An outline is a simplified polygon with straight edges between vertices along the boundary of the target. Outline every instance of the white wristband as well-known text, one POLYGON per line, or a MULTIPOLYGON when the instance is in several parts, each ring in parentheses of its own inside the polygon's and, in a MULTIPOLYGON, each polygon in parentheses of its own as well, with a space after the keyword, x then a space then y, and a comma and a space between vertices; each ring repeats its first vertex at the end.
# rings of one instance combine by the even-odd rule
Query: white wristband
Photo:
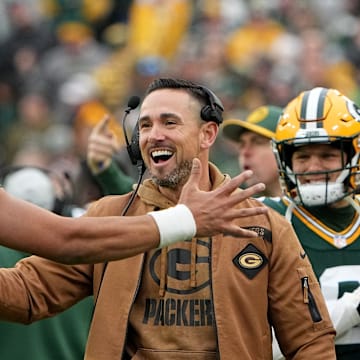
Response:
POLYGON ((160 242, 158 248, 161 248, 177 242, 191 239, 195 236, 196 232, 196 225, 195 220, 189 208, 183 204, 179 204, 174 207, 163 210, 150 212, 147 214, 152 216, 156 223, 158 227, 160 235, 160 242))

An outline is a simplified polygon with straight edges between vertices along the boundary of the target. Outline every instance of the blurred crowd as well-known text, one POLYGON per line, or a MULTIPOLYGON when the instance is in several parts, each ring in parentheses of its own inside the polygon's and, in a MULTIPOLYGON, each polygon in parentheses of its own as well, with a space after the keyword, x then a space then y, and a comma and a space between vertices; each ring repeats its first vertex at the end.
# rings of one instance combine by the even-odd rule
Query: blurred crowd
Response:
MULTIPOLYGON (((248 113, 260 105, 270 104, 282 107, 301 91, 317 86, 336 88, 356 101, 360 99, 360 0, 195 0, 2 0, 0 4, 0 167, 30 165, 43 167, 70 177, 75 188, 73 201, 80 207, 100 196, 101 192, 86 167, 87 140, 91 130, 106 112, 112 115, 112 127, 123 143, 122 116, 131 95, 142 96, 147 86, 155 77, 168 76, 189 79, 209 87, 220 97, 225 106, 225 117, 245 118, 248 113)), ((223 171, 233 175, 238 172, 237 151, 229 141, 220 136, 212 154, 212 159, 223 171)), ((125 152, 118 154, 118 161, 129 176, 135 174, 125 152)), ((136 119, 135 111, 126 130, 130 132, 136 119)))

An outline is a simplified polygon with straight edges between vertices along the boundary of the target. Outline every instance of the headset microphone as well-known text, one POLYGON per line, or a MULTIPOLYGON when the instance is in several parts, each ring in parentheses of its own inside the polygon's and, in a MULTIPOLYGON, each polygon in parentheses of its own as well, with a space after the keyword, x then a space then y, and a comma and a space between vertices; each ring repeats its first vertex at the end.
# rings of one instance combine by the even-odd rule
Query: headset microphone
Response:
POLYGON ((140 102, 140 98, 137 96, 133 96, 129 99, 128 103, 128 107, 125 111, 128 113, 132 110, 138 107, 138 106, 140 102))

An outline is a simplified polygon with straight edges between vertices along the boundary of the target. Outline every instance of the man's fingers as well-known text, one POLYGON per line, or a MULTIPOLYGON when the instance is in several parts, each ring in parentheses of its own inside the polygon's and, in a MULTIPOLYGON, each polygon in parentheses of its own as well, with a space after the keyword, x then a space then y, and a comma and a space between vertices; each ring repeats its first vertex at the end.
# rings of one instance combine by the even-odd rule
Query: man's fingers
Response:
POLYGON ((263 183, 259 183, 254 185, 253 185, 245 189, 243 189, 242 188, 241 193, 244 198, 251 197, 260 193, 264 191, 265 189, 265 184, 263 183))
POLYGON ((226 222, 226 229, 223 234, 236 237, 257 237, 258 235, 256 232, 242 227, 232 222, 231 220, 238 219, 242 217, 246 217, 258 215, 265 214, 270 210, 265 206, 261 206, 257 207, 236 209, 232 213, 228 222, 226 222))
MULTIPOLYGON (((252 171, 248 170, 238 175, 234 178, 227 182, 221 187, 216 190, 219 194, 230 194, 239 189, 240 185, 244 183, 253 175, 252 171)), ((258 183, 256 184, 241 190, 237 195, 237 198, 233 197, 236 203, 248 197, 251 197, 264 191, 265 189, 265 183, 258 183)))
POLYGON ((179 202, 187 205, 194 215, 197 227, 197 236, 201 237, 219 233, 232 235, 238 237, 255 237, 258 235, 250 230, 242 228, 240 219, 244 217, 254 216, 266 213, 268 208, 264 206, 252 206, 254 205, 240 207, 240 203, 253 195, 263 191, 266 186, 262 183, 258 183, 243 190, 239 188, 245 181, 253 175, 252 171, 244 171, 233 179, 214 190, 209 192, 199 190, 199 186, 202 169, 200 161, 197 158, 193 160, 192 170, 189 178, 182 190, 180 197, 179 202))
POLYGON ((252 170, 247 170, 242 172, 238 175, 231 179, 225 182, 223 187, 218 189, 225 193, 231 193, 236 189, 238 188, 248 180, 253 174, 252 170))
POLYGON ((253 196, 260 193, 265 189, 265 185, 263 183, 260 183, 253 185, 248 188, 244 189, 238 189, 234 192, 230 194, 224 198, 224 194, 228 194, 227 193, 219 193, 216 195, 214 195, 214 200, 216 197, 218 203, 224 204, 228 207, 233 207, 240 203, 248 198, 255 197, 253 196))
POLYGON ((224 236, 229 236, 243 238, 241 237, 252 238, 260 236, 255 232, 247 229, 242 228, 239 226, 234 225, 232 226, 227 228, 227 230, 224 234, 224 236))
POLYGON ((91 159, 98 159, 99 157, 103 158, 107 158, 112 157, 114 152, 113 149, 109 146, 104 146, 100 144, 95 144, 93 143, 89 145, 88 150, 88 157, 91 159))
POLYGON ((107 136, 102 134, 93 134, 89 137, 88 148, 88 149, 97 152, 107 152, 112 154, 117 151, 118 151, 119 147, 118 142, 116 137, 111 135, 107 136))
POLYGON ((109 114, 105 114, 101 120, 96 125, 93 129, 93 132, 97 134, 99 133, 103 133, 107 132, 107 129, 110 118, 110 116, 109 114))
POLYGON ((231 213, 231 218, 233 219, 237 219, 242 217, 246 217, 258 215, 267 213, 268 211, 268 207, 264 206, 260 206, 256 207, 250 207, 246 208, 234 209, 232 215, 231 213))

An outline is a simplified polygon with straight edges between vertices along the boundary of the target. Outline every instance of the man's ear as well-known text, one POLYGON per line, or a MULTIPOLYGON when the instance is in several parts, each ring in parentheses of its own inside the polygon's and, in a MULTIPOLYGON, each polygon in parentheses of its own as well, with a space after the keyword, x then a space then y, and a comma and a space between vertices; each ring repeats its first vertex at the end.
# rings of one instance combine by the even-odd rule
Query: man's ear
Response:
POLYGON ((219 130, 219 126, 214 122, 210 121, 203 124, 201 128, 201 132, 200 137, 201 135, 200 141, 200 145, 201 149, 207 149, 211 147, 214 143, 218 134, 219 130))

